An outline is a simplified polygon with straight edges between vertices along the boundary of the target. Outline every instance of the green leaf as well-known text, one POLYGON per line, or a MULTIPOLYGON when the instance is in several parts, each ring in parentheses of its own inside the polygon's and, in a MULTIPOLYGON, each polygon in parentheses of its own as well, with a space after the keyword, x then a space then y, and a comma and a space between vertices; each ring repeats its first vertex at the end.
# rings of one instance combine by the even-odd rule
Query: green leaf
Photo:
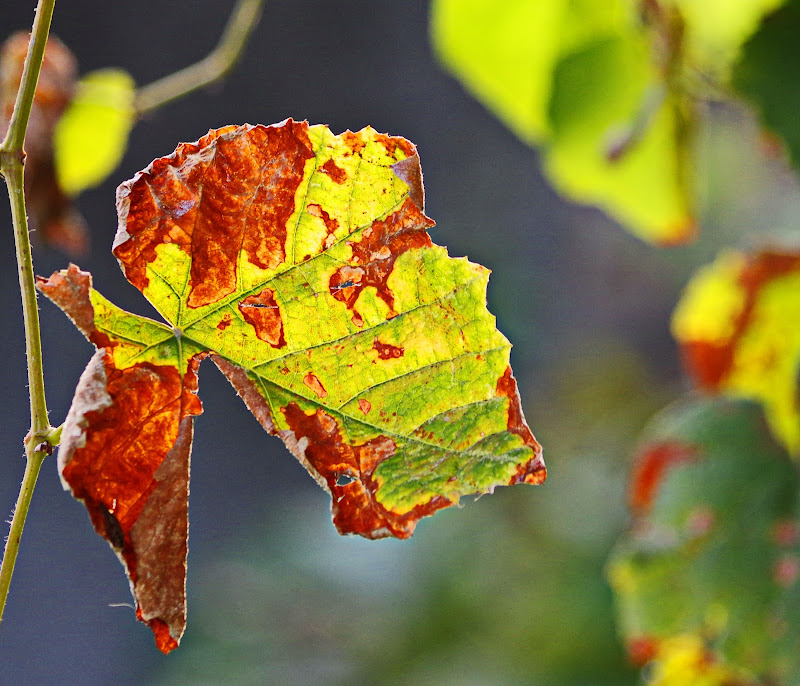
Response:
POLYGON ((744 46, 741 58, 734 70, 733 81, 735 88, 756 106, 765 126, 782 137, 786 144, 792 162, 796 167, 800 162, 800 125, 796 114, 800 108, 800 86, 796 77, 796 68, 800 60, 800 46, 796 38, 800 32, 800 2, 792 0, 766 19, 759 30, 744 46))
POLYGON ((74 97, 55 127, 53 141, 56 171, 59 185, 67 195, 76 195, 86 189, 100 184, 118 167, 127 147, 128 136, 133 125, 135 112, 133 106, 135 83, 128 73, 118 69, 105 69, 88 74, 79 83, 74 97))
POLYGON ((800 675, 797 622, 800 561, 798 546, 798 475, 786 452, 772 440, 759 406, 746 400, 686 400, 667 409, 654 420, 642 442, 631 482, 631 498, 634 509, 634 525, 620 543, 609 564, 609 577, 616 594, 621 631, 632 651, 650 644, 657 653, 659 644, 686 635, 702 637, 711 650, 730 667, 770 683, 795 683, 800 675))
POLYGON ((599 205, 640 238, 660 243, 676 243, 689 239, 696 231, 692 214, 689 123, 681 100, 666 92, 656 79, 647 44, 642 37, 621 34, 592 42, 561 60, 553 75, 554 84, 550 106, 552 137, 544 158, 545 169, 558 190, 579 201, 599 205))
POLYGON ((540 448, 525 422, 509 360, 510 346, 486 308, 487 268, 453 257, 430 241, 418 158, 413 144, 366 129, 335 136, 325 127, 287 121, 277 126, 223 127, 155 162, 118 189, 119 227, 113 250, 129 281, 139 288, 166 320, 166 325, 119 310, 91 288, 89 275, 73 267, 38 283, 41 290, 64 310, 99 349, 80 382, 63 434, 58 463, 65 486, 86 504, 95 527, 114 547, 128 568, 140 617, 150 625, 163 652, 176 647, 185 623, 185 601, 182 593, 192 416, 199 414, 196 367, 209 354, 268 433, 277 434, 332 498, 334 522, 341 533, 357 533, 370 538, 411 536, 419 519, 458 502, 462 495, 491 492, 498 485, 542 483, 546 474, 540 448))
POLYGON ((555 0, 541 3, 530 0, 435 0, 432 10, 432 37, 441 60, 464 84, 526 143, 543 146, 544 169, 558 190, 576 201, 598 205, 641 238, 661 244, 685 241, 695 233, 689 156, 691 108, 682 95, 667 91, 649 34, 638 19, 630 3, 623 0, 555 0))
POLYGON ((673 0, 674 4, 678 7, 687 25, 687 46, 688 60, 695 68, 715 74, 718 79, 726 81, 744 43, 758 28, 760 23, 765 16, 784 4, 785 0, 673 0))

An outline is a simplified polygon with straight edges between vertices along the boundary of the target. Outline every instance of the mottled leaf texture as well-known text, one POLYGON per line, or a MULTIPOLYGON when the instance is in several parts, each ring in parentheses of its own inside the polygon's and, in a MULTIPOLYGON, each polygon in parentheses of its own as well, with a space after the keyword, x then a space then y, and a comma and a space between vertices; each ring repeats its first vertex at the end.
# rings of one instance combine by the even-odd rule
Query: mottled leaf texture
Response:
MULTIPOLYGON (((25 142, 26 159, 25 170, 25 189, 30 228, 42 242, 53 245, 71 254, 81 254, 86 251, 88 239, 84 220, 58 182, 53 149, 53 131, 74 93, 77 77, 77 62, 68 48, 56 38, 51 37, 47 44, 29 121, 25 142)), ((0 52, 0 139, 4 138, 10 120, 21 78, 30 35, 21 32, 14 34, 5 41, 0 52)))
POLYGON ((800 454, 800 413, 798 409, 798 369, 800 362, 800 251, 765 251, 752 256, 730 251, 720 255, 716 261, 700 270, 689 283, 673 315, 672 331, 680 345, 686 367, 699 387, 703 390, 756 399, 763 403, 768 421, 774 433, 794 455, 800 454))
POLYGON ((668 408, 655 419, 647 431, 636 460, 630 487, 634 524, 613 553, 608 570, 616 598, 620 628, 632 659, 641 664, 656 660, 649 673, 661 685, 702 684, 725 686, 789 686, 800 681, 800 562, 797 470, 784 449, 772 439, 759 404, 742 399, 687 399, 668 408))
POLYGON ((59 464, 65 486, 87 505, 96 530, 110 542, 127 566, 140 617, 152 627, 164 652, 176 647, 185 623, 186 502, 192 417, 200 412, 195 368, 209 354, 265 429, 278 436, 331 496, 334 522, 341 533, 356 533, 370 538, 411 536, 419 518, 456 503, 463 494, 491 492, 498 485, 543 483, 546 474, 540 448, 525 423, 509 361, 510 344, 497 330, 484 302, 489 271, 432 244, 427 231, 434 223, 423 214, 423 191, 417 150, 408 141, 379 134, 370 129, 334 136, 326 127, 288 121, 277 125, 221 128, 155 162, 118 189, 119 227, 113 250, 130 282, 140 289, 167 321, 165 325, 117 309, 91 288, 90 277, 74 266, 38 283, 99 349, 82 378, 64 432, 59 464))

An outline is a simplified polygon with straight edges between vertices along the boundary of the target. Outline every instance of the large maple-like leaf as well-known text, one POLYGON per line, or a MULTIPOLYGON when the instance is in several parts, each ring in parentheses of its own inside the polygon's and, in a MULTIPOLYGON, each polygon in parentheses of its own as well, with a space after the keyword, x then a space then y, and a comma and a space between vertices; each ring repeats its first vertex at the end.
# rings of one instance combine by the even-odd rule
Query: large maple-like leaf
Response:
POLYGON ((128 279, 145 294, 168 323, 163 324, 119 310, 91 288, 90 276, 73 266, 38 283, 41 290, 67 312, 98 349, 82 377, 64 429, 59 464, 65 486, 88 507, 95 529, 111 543, 128 569, 139 618, 148 623, 165 653, 176 646, 185 626, 184 576, 186 551, 188 474, 193 415, 199 414, 196 368, 210 354, 267 432, 277 434, 332 498, 334 520, 339 531, 371 537, 410 537, 419 518, 458 502, 461 494, 490 492, 498 485, 543 482, 546 473, 539 446, 525 423, 509 362, 510 344, 497 330, 484 300, 489 271, 432 244, 427 231, 434 223, 423 214, 423 193, 418 156, 412 143, 368 129, 335 137, 326 127, 288 121, 275 126, 223 127, 153 163, 118 190, 119 225, 114 251, 128 279))

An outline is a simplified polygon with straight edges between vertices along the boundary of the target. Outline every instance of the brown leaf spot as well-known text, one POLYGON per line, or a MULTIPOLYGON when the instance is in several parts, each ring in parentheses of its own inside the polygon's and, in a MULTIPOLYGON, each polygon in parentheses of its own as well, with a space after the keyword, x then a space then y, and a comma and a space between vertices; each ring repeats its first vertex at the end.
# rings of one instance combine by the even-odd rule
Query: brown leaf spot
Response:
POLYGON ((232 320, 231 316, 226 314, 217 325, 217 327, 220 331, 224 331, 230 325, 232 320))
POLYGON ((540 445, 536 440, 526 422, 523 414, 516 382, 509 365, 498 381, 496 388, 498 396, 507 397, 509 401, 507 427, 510 432, 521 437, 525 444, 533 450, 533 457, 525 463, 518 466, 515 474, 509 482, 509 485, 524 483, 532 485, 542 484, 546 480, 547 472, 542 456, 542 450, 540 445))
POLYGON ((303 179, 306 161, 314 156, 305 123, 289 120, 278 125, 229 127, 211 131, 197 142, 181 144, 172 155, 158 159, 119 188, 117 196, 119 226, 113 249, 130 282, 142 290, 148 285, 147 266, 156 258, 156 247, 168 239, 192 257, 190 291, 187 302, 190 307, 198 307, 215 302, 236 290, 237 262, 241 250, 247 251, 248 262, 262 269, 273 269, 284 262, 288 220, 295 208, 295 193, 303 179))
POLYGON ((692 445, 676 441, 666 441, 650 446, 636 458, 629 488, 629 501, 631 509, 636 513, 644 514, 649 512, 658 494, 658 488, 671 468, 678 465, 690 463, 697 459, 696 449, 692 445))
POLYGON ((780 586, 785 588, 791 586, 797 581, 800 576, 800 559, 795 555, 787 554, 780 557, 775 563, 773 570, 773 580, 780 586))
POLYGON ((321 399, 327 397, 327 392, 326 390, 318 378, 313 373, 309 372, 303 379, 305 385, 310 389, 321 399))
POLYGON ((347 174, 345 170, 337 166, 333 159, 329 159, 320 167, 320 171, 326 174, 337 184, 343 184, 347 178, 347 174))
POLYGON ((639 636, 628 639, 625 646, 629 661, 634 667, 642 667, 649 663, 656 657, 658 650, 658 642, 655 638, 644 636, 639 636))
POLYGON ((333 497, 332 507, 334 522, 340 533, 356 533, 369 538, 395 537, 404 538, 411 536, 418 520, 452 503, 445 498, 437 497, 405 514, 399 515, 383 507, 375 498, 377 485, 372 476, 377 466, 395 453, 396 445, 389 437, 381 436, 360 444, 350 444, 343 441, 337 421, 320 409, 308 416, 295 402, 281 409, 293 434, 295 446, 305 438, 307 442, 304 453, 298 456, 327 486, 333 497), (343 485, 337 483, 343 474, 354 479, 343 485))
POLYGON ((398 256, 409 250, 430 247, 432 243, 426 230, 435 224, 422 213, 412 200, 407 198, 402 207, 384 220, 377 220, 362 232, 360 241, 348 241, 352 251, 350 264, 339 268, 330 276, 329 287, 332 296, 352 310, 362 290, 370 285, 389 308, 387 320, 395 316, 393 295, 386 284, 398 256))
POLYGON ((366 143, 361 136, 348 130, 343 133, 340 137, 344 142, 345 145, 351 150, 351 154, 359 155, 365 147, 366 143))
POLYGON ((260 293, 246 297, 238 304, 238 308, 246 322, 254 328, 256 335, 259 339, 269 343, 274 348, 280 348, 286 345, 284 334, 283 323, 279 308, 272 289, 264 288, 260 293))
POLYGON ((371 409, 371 403, 364 399, 359 399, 358 404, 360 409, 366 417, 371 409))
POLYGON ((796 520, 784 520, 775 523, 772 529, 772 538, 777 544, 783 547, 788 547, 796 544, 800 538, 800 532, 796 520))
POLYGON ((404 354, 404 349, 387 343, 382 343, 376 338, 374 341, 373 348, 378 354, 379 359, 384 360, 401 358, 404 354))
POLYGON ((687 518, 686 523, 686 529, 689 535, 694 538, 700 538, 706 536, 712 529, 716 521, 716 516, 714 511, 711 507, 705 506, 699 506, 692 509, 687 518))

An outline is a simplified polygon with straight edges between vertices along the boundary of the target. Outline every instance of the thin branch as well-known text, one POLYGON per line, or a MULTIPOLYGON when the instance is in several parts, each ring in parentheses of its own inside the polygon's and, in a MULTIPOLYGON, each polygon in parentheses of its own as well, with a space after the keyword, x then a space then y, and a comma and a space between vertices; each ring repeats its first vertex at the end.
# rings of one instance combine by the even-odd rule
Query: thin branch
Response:
POLYGON ((51 437, 53 433, 49 423, 45 395, 37 301, 24 195, 24 156, 23 145, 49 32, 55 0, 39 0, 37 7, 28 50, 14 108, 5 140, 0 145, 0 169, 7 185, 11 206, 24 319, 31 413, 31 430, 25 442, 27 463, 0 570, 0 622, 2 616, 34 487, 44 458, 52 452, 51 437))
POLYGON ((141 88, 137 91, 134 106, 138 115, 146 114, 168 103, 214 82, 227 74, 239 58, 249 37, 259 20, 262 7, 263 0, 239 0, 230 18, 217 47, 202 60, 192 65, 141 88))

